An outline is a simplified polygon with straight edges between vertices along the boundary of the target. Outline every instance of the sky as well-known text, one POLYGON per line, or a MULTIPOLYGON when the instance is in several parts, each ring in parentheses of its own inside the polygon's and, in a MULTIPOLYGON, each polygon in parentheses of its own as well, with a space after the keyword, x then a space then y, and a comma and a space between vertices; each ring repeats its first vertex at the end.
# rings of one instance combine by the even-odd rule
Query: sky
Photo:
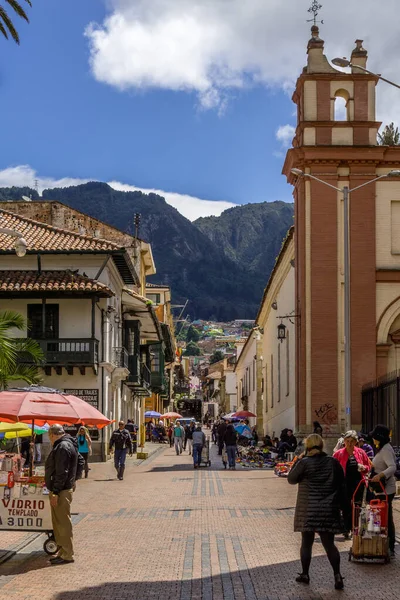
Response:
MULTIPOLYGON (((109 0, 32 0, 29 25, 15 17, 22 45, 0 38, 0 90, 3 119, 0 152, 0 185, 33 185, 36 178, 40 189, 92 180, 106 181, 117 189, 136 189, 156 191, 190 219, 217 213, 235 204, 279 200, 292 201, 291 189, 281 173, 284 157, 294 135, 295 107, 291 100, 295 82, 306 62, 306 47, 310 34, 310 0, 109 0)), ((321 0, 321 32, 327 57, 350 56, 356 38, 361 38, 369 52, 368 68, 400 83, 398 20, 398 0, 386 0, 377 8, 376 0, 321 0)), ((380 82, 378 92, 378 118, 385 122, 400 121, 399 90, 380 82)))

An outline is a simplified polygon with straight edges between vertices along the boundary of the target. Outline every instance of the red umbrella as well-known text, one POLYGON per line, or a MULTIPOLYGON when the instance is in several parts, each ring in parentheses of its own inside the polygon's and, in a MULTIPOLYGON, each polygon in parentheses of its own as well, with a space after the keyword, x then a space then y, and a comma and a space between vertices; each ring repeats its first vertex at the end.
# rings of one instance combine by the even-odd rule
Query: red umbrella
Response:
POLYGON ((242 410, 244 411, 238 411, 232 414, 232 417, 239 418, 245 418, 256 417, 257 415, 249 411, 248 411, 242 410))
POLYGON ((54 389, 31 386, 30 388, 0 392, 0 420, 7 422, 21 422, 30 423, 34 421, 38 426, 46 423, 53 424, 72 424, 81 423, 85 425, 100 428, 108 425, 112 422, 95 408, 77 396, 63 394, 54 389))
POLYGON ((184 418, 179 413, 173 412, 168 412, 170 413, 166 413, 159 418, 162 418, 175 419, 184 418))

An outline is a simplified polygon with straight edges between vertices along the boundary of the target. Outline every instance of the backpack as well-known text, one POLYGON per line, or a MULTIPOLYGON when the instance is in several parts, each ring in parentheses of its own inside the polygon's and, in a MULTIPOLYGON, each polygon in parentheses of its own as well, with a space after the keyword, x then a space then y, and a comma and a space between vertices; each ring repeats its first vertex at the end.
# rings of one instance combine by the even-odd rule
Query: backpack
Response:
POLYGON ((77 480, 81 479, 85 468, 85 459, 80 453, 78 449, 78 442, 76 437, 73 437, 68 435, 69 440, 72 444, 74 448, 77 453, 77 465, 76 469, 75 480, 77 480))

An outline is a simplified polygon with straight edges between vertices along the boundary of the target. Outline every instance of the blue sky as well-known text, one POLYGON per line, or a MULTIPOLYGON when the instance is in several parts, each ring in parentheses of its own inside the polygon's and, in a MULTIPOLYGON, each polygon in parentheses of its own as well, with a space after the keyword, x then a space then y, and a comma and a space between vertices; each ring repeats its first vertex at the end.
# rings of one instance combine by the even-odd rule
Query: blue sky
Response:
MULTIPOLYGON (((245 10, 238 0, 124 0, 33 0, 30 26, 16 20, 21 39, 21 47, 0 38, 0 80, 3 118, 0 154, 0 185, 26 183, 26 177, 38 177, 43 184, 63 181, 93 179, 192 196, 196 198, 241 203, 280 200, 291 201, 291 190, 281 173, 287 143, 295 120, 290 90, 305 61, 309 26, 306 22, 309 0, 296 0, 293 15, 281 10, 282 3, 275 0, 248 0, 245 10), (277 139, 277 131, 284 126, 282 139, 277 139), (288 40, 281 36, 284 22, 288 40), (230 5, 228 17, 223 11, 230 5), (90 23, 98 24, 87 30, 90 23)), ((344 45, 342 39, 331 51, 349 55, 359 31, 357 27, 346 25, 349 33, 344 45)), ((330 9, 331 19, 330 31, 340 26, 339 16, 330 9)), ((338 0, 344 11, 349 11, 344 0, 338 0)))

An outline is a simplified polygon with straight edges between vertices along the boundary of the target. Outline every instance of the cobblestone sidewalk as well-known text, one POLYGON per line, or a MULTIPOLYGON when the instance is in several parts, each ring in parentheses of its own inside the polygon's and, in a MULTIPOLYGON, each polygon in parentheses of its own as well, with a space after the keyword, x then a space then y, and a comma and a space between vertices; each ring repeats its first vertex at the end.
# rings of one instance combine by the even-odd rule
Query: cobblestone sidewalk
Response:
POLYGON ((0 598, 40 600, 129 600, 329 600, 336 597, 369 600, 397 600, 399 568, 396 562, 386 565, 366 565, 349 563, 346 557, 350 544, 338 537, 338 545, 343 558, 342 568, 346 587, 344 592, 335 592, 330 567, 320 544, 316 542, 311 571, 311 586, 303 587, 293 581, 299 568, 299 536, 293 533, 293 511, 297 491, 270 471, 248 470, 225 471, 213 447, 211 469, 194 470, 189 456, 176 456, 174 450, 166 446, 140 466, 128 461, 124 482, 117 481, 111 463, 93 465, 90 479, 81 481, 73 502, 73 510, 80 515, 74 529, 76 554, 76 563, 52 568, 41 549, 44 540, 38 539, 9 561, 0 566, 0 598))

